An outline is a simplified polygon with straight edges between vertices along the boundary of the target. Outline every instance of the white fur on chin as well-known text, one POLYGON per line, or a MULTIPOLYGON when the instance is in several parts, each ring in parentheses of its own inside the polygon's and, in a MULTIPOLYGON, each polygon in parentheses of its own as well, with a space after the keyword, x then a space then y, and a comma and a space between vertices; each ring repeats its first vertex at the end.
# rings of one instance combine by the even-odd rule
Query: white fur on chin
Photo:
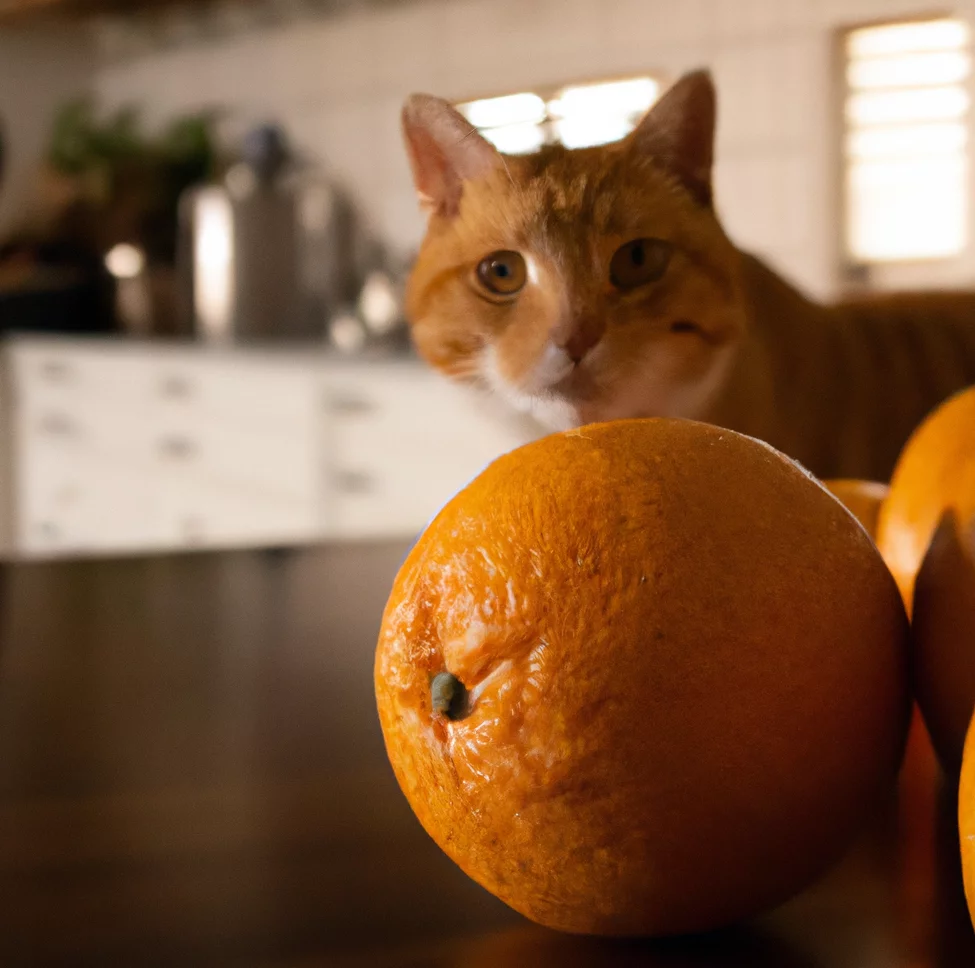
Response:
POLYGON ((481 358, 481 374, 492 391, 519 412, 528 414, 550 429, 556 431, 571 429, 580 425, 579 413, 569 402, 553 393, 551 387, 570 374, 574 366, 565 352, 550 343, 537 365, 522 386, 512 384, 501 374, 495 349, 490 345, 485 348, 481 358))

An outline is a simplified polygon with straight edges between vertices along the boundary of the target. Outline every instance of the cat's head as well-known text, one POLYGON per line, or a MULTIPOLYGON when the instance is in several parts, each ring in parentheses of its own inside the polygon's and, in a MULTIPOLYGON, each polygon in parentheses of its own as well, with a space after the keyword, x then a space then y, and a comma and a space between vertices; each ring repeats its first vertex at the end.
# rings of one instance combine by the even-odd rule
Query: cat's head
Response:
POLYGON ((745 325, 738 280, 739 256, 715 217, 710 196, 716 95, 708 73, 686 75, 660 99, 632 133, 619 143, 577 150, 550 147, 530 156, 503 156, 445 101, 426 95, 412 95, 403 109, 403 127, 416 187, 430 222, 408 287, 407 312, 418 351, 434 366, 457 379, 488 387, 555 427, 630 416, 698 416, 719 385, 745 325))

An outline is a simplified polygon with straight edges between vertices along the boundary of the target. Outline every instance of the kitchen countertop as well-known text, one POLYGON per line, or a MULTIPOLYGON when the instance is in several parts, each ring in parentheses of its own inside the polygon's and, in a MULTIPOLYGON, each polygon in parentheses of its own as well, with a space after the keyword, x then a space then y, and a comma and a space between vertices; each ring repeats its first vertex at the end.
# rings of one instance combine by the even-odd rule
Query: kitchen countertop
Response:
POLYGON ((40 333, 8 333, 0 336, 0 346, 26 344, 56 348, 92 350, 123 353, 151 351, 160 355, 191 352, 210 357, 246 358, 250 356, 308 364, 324 362, 335 364, 357 365, 381 362, 399 362, 426 367, 404 335, 388 343, 374 343, 357 352, 342 352, 325 341, 276 340, 240 340, 220 342, 181 338, 168 339, 136 336, 95 334, 87 335, 40 333))
POLYGON ((561 936, 529 925, 467 879, 422 832, 401 796, 385 759, 372 693, 372 656, 382 605, 407 544, 392 543, 268 553, 247 552, 7 566, 0 576, 0 965, 93 965, 410 966, 654 966, 658 968, 968 968, 975 963, 975 942, 961 893, 950 795, 936 808, 930 751, 915 745, 903 774, 900 800, 876 818, 864 840, 831 876, 758 925, 694 941, 612 943, 561 936))

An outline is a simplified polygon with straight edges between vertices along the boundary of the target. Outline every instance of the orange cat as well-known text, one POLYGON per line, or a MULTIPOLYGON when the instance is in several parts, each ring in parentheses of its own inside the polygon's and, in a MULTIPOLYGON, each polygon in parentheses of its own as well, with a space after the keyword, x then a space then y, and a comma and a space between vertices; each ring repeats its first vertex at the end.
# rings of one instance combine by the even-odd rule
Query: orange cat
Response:
POLYGON ((756 259, 739 251, 727 237, 713 209, 711 189, 716 94, 707 72, 687 74, 659 100, 635 130, 620 143, 578 150, 550 146, 530 156, 503 156, 444 100, 414 94, 403 107, 404 132, 418 194, 430 220, 408 289, 407 308, 415 344, 424 358, 451 377, 491 390, 553 429, 609 419, 659 415, 705 420, 764 439, 824 477, 888 478, 901 445, 926 412, 958 387, 975 382, 975 293, 887 297, 826 307, 812 303, 756 259))

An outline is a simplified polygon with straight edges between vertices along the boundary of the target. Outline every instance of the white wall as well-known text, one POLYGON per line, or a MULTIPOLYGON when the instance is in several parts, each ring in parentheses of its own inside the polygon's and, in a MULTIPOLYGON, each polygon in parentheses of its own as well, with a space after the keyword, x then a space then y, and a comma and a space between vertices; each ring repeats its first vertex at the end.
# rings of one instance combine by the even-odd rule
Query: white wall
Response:
POLYGON ((21 29, 0 28, 0 120, 4 129, 7 153, 6 171, 0 190, 0 234, 24 215, 34 191, 37 166, 47 145, 54 113, 65 100, 76 97, 90 88, 95 68, 95 49, 88 31, 77 27, 21 29))
MULTIPOLYGON (((671 77, 688 68, 707 65, 715 72, 720 100, 716 201, 736 242, 764 253, 809 290, 824 295, 837 285, 833 43, 837 28, 870 20, 945 11, 943 3, 926 0, 425 0, 331 19, 253 31, 218 44, 187 45, 104 68, 97 87, 110 102, 139 98, 161 116, 207 103, 229 104, 242 120, 270 116, 286 122, 297 142, 326 161, 355 191, 386 236, 405 247, 413 246, 421 230, 399 137, 398 115, 403 96, 416 89, 454 98, 501 93, 513 89, 639 71, 662 72, 671 77)), ((974 6, 973 0, 963 0, 963 12, 974 6)))

